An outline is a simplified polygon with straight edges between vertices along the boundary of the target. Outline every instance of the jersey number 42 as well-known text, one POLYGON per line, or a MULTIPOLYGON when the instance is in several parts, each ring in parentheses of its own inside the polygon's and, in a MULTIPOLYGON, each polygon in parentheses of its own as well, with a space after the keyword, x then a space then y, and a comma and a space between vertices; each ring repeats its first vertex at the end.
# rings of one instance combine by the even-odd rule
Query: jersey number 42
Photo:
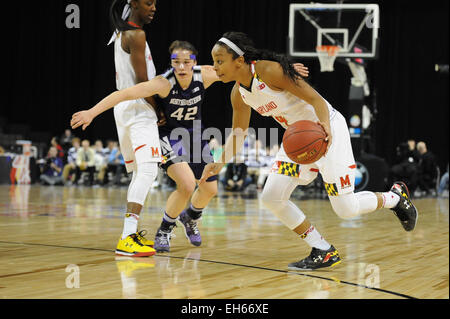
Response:
POLYGON ((169 116, 173 117, 171 118, 176 118, 178 122, 183 120, 185 121, 194 120, 196 115, 197 115, 198 109, 198 107, 196 106, 194 107, 188 108, 186 109, 182 107, 179 108, 169 116))

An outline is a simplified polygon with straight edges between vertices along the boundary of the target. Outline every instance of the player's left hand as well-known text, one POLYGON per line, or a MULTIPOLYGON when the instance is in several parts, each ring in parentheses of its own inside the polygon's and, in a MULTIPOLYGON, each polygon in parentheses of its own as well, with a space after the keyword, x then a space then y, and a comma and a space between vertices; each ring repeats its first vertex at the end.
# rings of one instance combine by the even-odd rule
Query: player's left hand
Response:
POLYGON ((163 126, 167 124, 167 120, 163 112, 162 111, 158 111, 157 113, 158 121, 157 123, 158 127, 163 126))
POLYGON ((308 67, 305 66, 301 63, 296 63, 294 64, 293 65, 294 69, 303 77, 305 77, 305 78, 309 76, 309 71, 308 67))
POLYGON ((330 126, 325 123, 319 121, 318 124, 321 125, 325 132, 327 137, 326 138, 325 140, 328 142, 326 151, 324 155, 326 155, 331 146, 332 142, 332 137, 331 130, 330 126))
POLYGON ((86 130, 87 125, 88 127, 94 118, 89 111, 85 110, 87 111, 81 111, 73 114, 72 117, 70 124, 71 124, 71 128, 74 129, 80 126, 82 126, 82 130, 86 130))

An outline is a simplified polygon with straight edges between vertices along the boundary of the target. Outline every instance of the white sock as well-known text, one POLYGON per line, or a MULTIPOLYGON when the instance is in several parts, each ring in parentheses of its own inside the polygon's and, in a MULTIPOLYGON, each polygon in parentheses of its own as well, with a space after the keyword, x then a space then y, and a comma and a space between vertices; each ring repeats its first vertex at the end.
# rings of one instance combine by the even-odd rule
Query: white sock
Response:
POLYGON ((315 227, 311 225, 309 229, 302 234, 301 237, 303 239, 312 247, 317 248, 322 250, 326 250, 330 249, 331 245, 325 240, 315 228, 315 227))
POLYGON ((138 215, 131 213, 126 213, 124 221, 124 226, 122 236, 121 238, 124 239, 131 234, 133 234, 137 232, 137 228, 139 219, 139 215, 138 215))
POLYGON ((394 208, 398 203, 400 199, 399 195, 396 194, 391 191, 383 193, 382 192, 383 202, 383 207, 388 208, 394 208))

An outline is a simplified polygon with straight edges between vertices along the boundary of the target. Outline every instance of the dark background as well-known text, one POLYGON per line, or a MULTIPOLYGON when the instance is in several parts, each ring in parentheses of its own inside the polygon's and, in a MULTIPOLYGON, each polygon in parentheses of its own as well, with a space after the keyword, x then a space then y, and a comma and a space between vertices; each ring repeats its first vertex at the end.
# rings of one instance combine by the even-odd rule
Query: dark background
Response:
MULTIPOLYGON (((106 46, 111 34, 108 13, 110 0, 50 0, 38 1, 2 2, 3 22, 3 60, 2 69, 5 80, 3 86, 3 101, 0 111, 0 133, 10 133, 21 124, 27 135, 39 136, 40 132, 60 136, 68 126, 72 113, 92 106, 115 89, 115 75, 112 46, 106 46), (66 6, 71 3, 79 5, 81 13, 81 28, 69 29, 65 27, 66 6)), ((392 162, 396 145, 410 138, 425 141, 438 158, 441 169, 445 169, 448 161, 448 103, 448 75, 435 73, 434 64, 448 64, 448 42, 449 0, 423 2, 386 0, 382 1, 344 1, 344 3, 379 3, 381 12, 380 49, 379 59, 369 62, 367 71, 372 91, 376 91, 376 105, 378 112, 371 140, 375 145, 374 153, 392 162)), ((146 27, 149 43, 158 73, 164 71, 169 64, 167 48, 174 39, 191 41, 199 50, 199 64, 211 64, 210 50, 224 32, 233 30, 246 32, 253 38, 258 47, 270 49, 277 52, 285 52, 288 29, 289 4, 297 1, 273 0, 158 0, 156 17, 152 24, 146 27)), ((318 60, 302 60, 309 66, 311 73, 309 81, 332 105, 346 115, 351 74, 347 66, 336 63, 334 73, 320 73, 318 60)), ((216 83, 207 92, 203 116, 205 125, 223 129, 231 126, 231 110, 229 99, 231 84, 216 83)), ((97 139, 117 138, 112 109, 96 119, 86 131, 77 130, 75 134, 92 140, 97 139)), ((252 127, 273 127, 278 125, 271 119, 253 114, 252 127)))

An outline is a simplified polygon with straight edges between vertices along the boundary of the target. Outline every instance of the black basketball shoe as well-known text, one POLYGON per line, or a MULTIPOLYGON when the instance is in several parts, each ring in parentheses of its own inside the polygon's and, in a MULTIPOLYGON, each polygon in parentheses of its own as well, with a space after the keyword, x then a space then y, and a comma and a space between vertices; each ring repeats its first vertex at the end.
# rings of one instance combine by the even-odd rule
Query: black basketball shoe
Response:
POLYGON ((326 267, 331 267, 335 266, 341 262, 341 259, 337 250, 333 245, 327 250, 321 250, 316 248, 312 248, 312 250, 309 256, 297 262, 291 263, 288 265, 288 269, 295 270, 313 270, 326 267))
POLYGON ((418 211, 412 203, 410 199, 409 191, 406 185, 402 182, 395 182, 391 189, 392 192, 400 196, 400 200, 396 207, 392 208, 392 209, 400 221, 403 227, 407 231, 412 231, 415 227, 417 222, 418 216, 418 211))

